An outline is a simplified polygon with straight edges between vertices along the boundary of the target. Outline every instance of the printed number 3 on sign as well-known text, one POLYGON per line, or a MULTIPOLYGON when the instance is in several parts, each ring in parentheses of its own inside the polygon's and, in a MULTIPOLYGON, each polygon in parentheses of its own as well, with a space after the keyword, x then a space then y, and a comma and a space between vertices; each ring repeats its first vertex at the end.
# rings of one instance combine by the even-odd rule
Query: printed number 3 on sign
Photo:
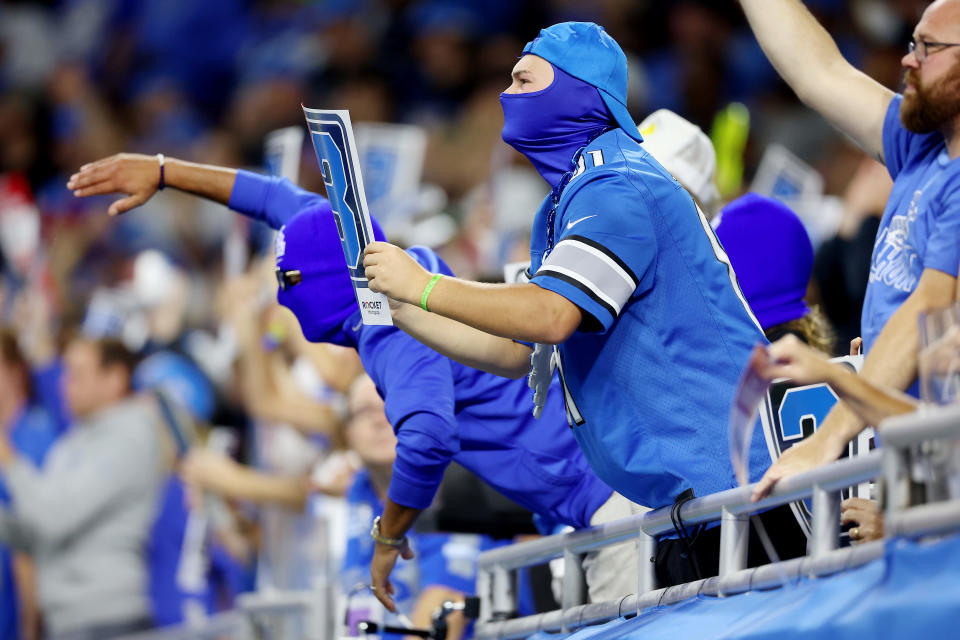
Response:
POLYGON ((370 291, 362 264, 363 250, 374 238, 373 229, 365 197, 356 145, 348 111, 317 110, 304 107, 304 112, 336 221, 345 258, 345 266, 349 272, 360 307, 364 324, 372 325, 393 325, 386 296, 370 291))

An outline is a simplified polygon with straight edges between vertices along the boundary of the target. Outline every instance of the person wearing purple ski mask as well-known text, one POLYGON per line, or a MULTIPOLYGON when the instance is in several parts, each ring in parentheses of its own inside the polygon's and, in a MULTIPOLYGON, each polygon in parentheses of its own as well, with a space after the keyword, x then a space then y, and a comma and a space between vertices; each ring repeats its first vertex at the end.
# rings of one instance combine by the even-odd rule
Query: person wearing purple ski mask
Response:
MULTIPOLYGON (((501 100, 504 116, 503 139, 530 161, 553 190, 539 208, 532 227, 529 282, 493 285, 465 281, 425 269, 397 247, 376 241, 366 248, 364 266, 371 288, 405 304, 393 305, 396 325, 449 357, 501 375, 529 378, 534 391, 534 412, 556 365, 564 392, 568 423, 591 467, 609 485, 635 503, 655 507, 677 507, 694 495, 701 496, 737 486, 727 447, 727 420, 737 381, 753 346, 766 340, 741 291, 726 254, 688 192, 643 148, 642 138, 626 106, 628 72, 625 54, 603 28, 593 23, 564 22, 545 29, 525 47, 501 100)), ((678 522, 675 531, 659 540, 655 566, 661 586, 717 575, 719 555, 719 529, 714 527, 697 536, 678 522)), ((805 552, 803 533, 787 508, 760 517, 786 520, 768 525, 781 532, 791 525, 796 534, 777 536, 790 547, 777 549, 784 558, 805 552)), ((751 479, 758 480, 771 461, 759 429, 750 448, 751 479)), ((762 555, 749 557, 751 564, 766 561, 762 555)))

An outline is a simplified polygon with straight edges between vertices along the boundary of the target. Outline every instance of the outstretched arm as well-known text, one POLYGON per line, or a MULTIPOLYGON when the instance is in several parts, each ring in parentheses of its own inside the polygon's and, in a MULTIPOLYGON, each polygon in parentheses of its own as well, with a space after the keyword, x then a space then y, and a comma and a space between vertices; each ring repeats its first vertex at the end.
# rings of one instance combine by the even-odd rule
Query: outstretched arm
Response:
POLYGON ((760 373, 768 379, 788 378, 799 384, 811 384, 826 382, 859 418, 864 424, 877 425, 886 418, 913 411, 917 405, 915 400, 898 391, 881 387, 858 375, 846 367, 832 363, 824 356, 803 343, 793 335, 788 335, 769 346, 770 365, 760 373))
MULTIPOLYGON (((918 314, 922 311, 943 307, 953 301, 957 278, 940 271, 928 268, 923 273, 916 288, 907 299, 890 317, 866 357, 860 376, 863 380, 883 388, 906 389, 917 376, 918 314)), ((811 436, 789 450, 770 467, 755 489, 755 496, 764 497, 779 479, 829 463, 837 459, 850 441, 866 426, 866 421, 844 399, 833 407, 820 428, 811 436)))
MULTIPOLYGON (((310 206, 329 206, 329 202, 320 195, 301 189, 286 179, 271 177, 237 169, 192 163, 167 157, 164 162, 164 185, 220 203, 246 216, 262 221, 274 229, 278 229, 297 213, 310 206)), ((79 197, 117 193, 126 196, 113 203, 108 210, 109 215, 118 215, 143 204, 158 191, 160 176, 160 164, 157 156, 122 153, 85 165, 69 179, 67 186, 79 197)))
MULTIPOLYGON (((485 284, 448 277, 437 281, 428 298, 428 308, 432 312, 487 333, 507 339, 550 344, 561 344, 578 328, 584 318, 580 308, 559 294, 530 283, 518 284, 485 284)), ((372 290, 381 292, 398 301, 418 305, 432 275, 400 248, 384 242, 375 242, 367 246, 364 256, 364 268, 372 290)))
POLYGON ((181 475, 186 482, 231 499, 247 500, 259 504, 275 504, 290 510, 299 512, 304 508, 311 486, 309 477, 286 477, 262 472, 240 464, 225 456, 202 449, 197 449, 190 452, 181 463, 181 475))
POLYGON ((437 314, 427 312, 416 306, 404 303, 392 303, 393 320, 397 326, 423 344, 448 357, 472 368, 483 370, 493 374, 511 378, 521 378, 529 373, 531 349, 523 344, 487 333, 437 314))
POLYGON ((882 122, 894 93, 852 66, 845 60, 831 37, 799 0, 739 0, 758 41, 773 66, 804 103, 819 113, 841 131, 849 136, 870 155, 883 162, 882 122))
MULTIPOLYGON (((84 165, 70 177, 67 186, 78 197, 122 193, 125 197, 112 203, 108 211, 109 215, 118 215, 143 204, 158 191, 160 183, 160 165, 158 156, 122 153, 84 165)), ((224 204, 228 204, 237 174, 236 169, 191 163, 173 158, 166 158, 164 162, 164 181, 167 186, 224 204)))

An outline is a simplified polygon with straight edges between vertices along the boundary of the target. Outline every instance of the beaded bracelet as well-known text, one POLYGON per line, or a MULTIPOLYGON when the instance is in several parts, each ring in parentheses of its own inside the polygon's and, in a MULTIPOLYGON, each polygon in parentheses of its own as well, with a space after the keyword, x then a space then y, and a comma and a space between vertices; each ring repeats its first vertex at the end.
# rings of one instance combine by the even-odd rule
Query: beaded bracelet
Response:
POLYGON ((156 155, 159 165, 160 174, 159 175, 158 190, 163 190, 165 187, 165 172, 164 168, 165 160, 164 154, 158 153, 156 155))

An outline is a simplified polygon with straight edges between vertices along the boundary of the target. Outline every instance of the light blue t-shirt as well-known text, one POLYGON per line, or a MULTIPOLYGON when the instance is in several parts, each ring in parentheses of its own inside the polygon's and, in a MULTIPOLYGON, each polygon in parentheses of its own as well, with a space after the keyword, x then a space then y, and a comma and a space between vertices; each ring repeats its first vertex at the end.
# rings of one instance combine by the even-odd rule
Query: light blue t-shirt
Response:
MULTIPOLYGON (((737 284, 732 268, 715 235, 687 192, 646 151, 619 128, 598 137, 581 152, 578 171, 562 191, 555 207, 552 196, 546 199, 535 219, 531 239, 531 282, 566 297, 584 312, 584 324, 558 347, 569 423, 593 470, 609 485, 635 502, 655 508, 671 504, 688 488, 700 496, 737 486, 729 454, 727 427, 734 390, 753 345, 767 342, 737 284)), ((755 430, 751 451, 751 479, 757 480, 771 462, 760 430, 755 430)))
POLYGON ((902 96, 896 95, 889 106, 883 128, 883 146, 885 162, 894 184, 877 233, 861 320, 864 351, 868 352, 887 321, 915 289, 924 269, 934 269, 956 277, 960 263, 960 160, 950 160, 942 134, 938 132, 922 135, 907 131, 902 125, 899 115, 902 96))

